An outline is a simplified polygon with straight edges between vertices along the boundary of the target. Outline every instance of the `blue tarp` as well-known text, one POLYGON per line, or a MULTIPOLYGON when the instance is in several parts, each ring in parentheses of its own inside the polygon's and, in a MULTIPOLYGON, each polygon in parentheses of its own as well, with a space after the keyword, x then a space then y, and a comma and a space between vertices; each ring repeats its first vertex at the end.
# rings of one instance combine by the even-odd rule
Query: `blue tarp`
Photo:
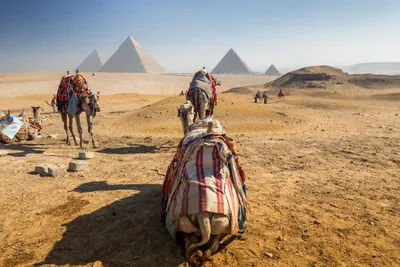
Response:
POLYGON ((22 122, 16 117, 12 115, 7 115, 4 119, 0 121, 0 128, 2 133, 11 139, 13 139, 20 129, 22 125, 22 122))
POLYGON ((75 94, 73 92, 72 95, 69 101, 69 103, 68 107, 67 112, 73 116, 75 116, 78 111, 78 100, 75 94))

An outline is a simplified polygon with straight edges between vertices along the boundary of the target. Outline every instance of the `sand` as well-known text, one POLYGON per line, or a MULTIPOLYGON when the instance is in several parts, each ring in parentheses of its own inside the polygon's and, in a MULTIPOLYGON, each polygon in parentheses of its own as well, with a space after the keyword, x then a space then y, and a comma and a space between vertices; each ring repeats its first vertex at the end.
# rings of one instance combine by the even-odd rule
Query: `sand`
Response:
MULTIPOLYGON (((400 159, 400 121, 399 89, 376 90, 347 88, 343 86, 330 93, 319 90, 289 90, 286 99, 280 101, 271 94, 270 104, 254 104, 250 94, 232 93, 218 95, 223 99, 216 108, 215 116, 237 142, 243 164, 248 177, 248 197, 251 210, 248 231, 214 256, 213 261, 206 266, 400 266, 400 159)), ((101 147, 95 150, 95 158, 89 161, 89 171, 81 173, 69 173, 63 178, 41 177, 32 173, 35 165, 46 162, 66 165, 80 152, 78 148, 65 145, 62 123, 58 114, 52 114, 46 106, 44 137, 35 141, 0 146, 0 150, 7 150, 10 154, 0 158, 1 170, 0 185, 0 266, 98 266, 98 260, 105 266, 186 266, 181 251, 160 222, 160 198, 163 176, 181 137, 181 129, 175 107, 184 101, 183 97, 166 95, 163 91, 153 95, 157 88, 176 94, 189 78, 182 75, 163 75, 164 83, 150 75, 108 74, 87 78, 92 85, 98 79, 107 91, 101 98, 102 112, 95 118, 94 131, 101 147), (57 135, 57 139, 46 138, 47 134, 57 135)), ((46 81, 35 80, 38 75, 20 75, 0 77, 0 110, 28 108, 32 103, 42 103, 51 96, 45 85, 58 83, 57 75, 42 74, 46 81), (11 98, 3 82, 8 80, 9 90, 16 92, 26 84, 34 85, 25 95, 11 98)), ((230 87, 264 83, 266 76, 223 76, 224 91, 230 87)))

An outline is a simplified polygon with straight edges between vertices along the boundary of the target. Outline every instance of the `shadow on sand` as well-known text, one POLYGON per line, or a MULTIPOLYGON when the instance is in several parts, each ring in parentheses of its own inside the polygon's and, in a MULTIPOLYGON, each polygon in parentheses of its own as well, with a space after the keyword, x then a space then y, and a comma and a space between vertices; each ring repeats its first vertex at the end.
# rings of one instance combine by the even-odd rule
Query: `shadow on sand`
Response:
POLYGON ((148 153, 152 153, 157 151, 157 147, 152 145, 150 146, 138 144, 136 144, 129 147, 111 148, 107 148, 97 151, 98 153, 111 154, 135 154, 148 153))
POLYGON ((15 143, 13 144, 5 144, 0 145, 0 148, 10 151, 10 153, 8 153, 8 156, 19 157, 24 157, 29 154, 42 154, 46 151, 38 144, 19 143, 15 143), (15 151, 16 152, 11 152, 11 151, 15 151))
POLYGON ((86 265, 100 260, 104 267, 119 266, 144 266, 149 267, 164 266, 173 267, 185 262, 179 247, 170 236, 160 221, 160 197, 162 185, 156 184, 147 184, 109 185, 103 181, 82 184, 73 191, 82 193, 86 192, 120 190, 138 190, 139 192, 129 197, 114 202, 87 215, 83 215, 64 225, 66 229, 60 241, 56 243, 43 262, 34 265, 41 266, 48 264, 63 265, 86 265))

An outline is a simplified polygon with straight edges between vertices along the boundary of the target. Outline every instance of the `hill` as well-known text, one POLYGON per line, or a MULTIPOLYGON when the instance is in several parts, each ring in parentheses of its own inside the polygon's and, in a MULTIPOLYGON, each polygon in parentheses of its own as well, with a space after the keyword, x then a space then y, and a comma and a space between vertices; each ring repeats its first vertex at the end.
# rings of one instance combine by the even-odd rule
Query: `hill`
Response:
POLYGON ((311 67, 307 67, 290 72, 275 80, 266 84, 265 87, 280 88, 297 88, 310 89, 314 88, 331 89, 337 85, 341 85, 345 84, 352 85, 363 88, 373 89, 392 88, 400 88, 400 76, 390 75, 359 74, 350 75, 340 69, 328 66, 313 66, 311 67))
POLYGON ((349 75, 340 69, 328 66, 315 66, 311 67, 307 67, 297 70, 290 72, 275 80, 271 82, 266 84, 267 87, 290 88, 325 88, 332 84, 342 84, 347 82, 349 75))

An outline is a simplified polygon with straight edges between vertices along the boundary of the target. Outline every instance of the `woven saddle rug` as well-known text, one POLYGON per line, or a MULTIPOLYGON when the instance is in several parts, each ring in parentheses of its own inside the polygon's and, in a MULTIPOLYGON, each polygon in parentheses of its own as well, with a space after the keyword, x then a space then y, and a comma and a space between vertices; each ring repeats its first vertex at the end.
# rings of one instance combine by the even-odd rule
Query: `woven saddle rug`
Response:
POLYGON ((208 98, 209 99, 213 96, 212 89, 212 85, 211 83, 205 75, 199 74, 194 78, 190 84, 188 93, 190 94, 190 91, 197 88, 202 90, 206 95, 208 98))
POLYGON ((165 215, 165 224, 172 237, 175 238, 177 227, 179 220, 182 216, 196 214, 202 212, 208 212, 224 214, 230 218, 231 224, 231 234, 238 233, 239 213, 245 216, 247 209, 247 202, 243 187, 244 182, 242 178, 233 154, 230 148, 223 139, 218 137, 224 134, 221 126, 218 121, 214 120, 214 127, 212 133, 207 133, 205 125, 212 119, 207 118, 199 121, 192 125, 189 132, 181 142, 178 151, 168 169, 163 188, 163 211, 165 215))
POLYGON ((65 75, 65 76, 62 77, 59 85, 56 98, 57 98, 57 106, 59 111, 63 111, 67 110, 68 106, 69 96, 69 88, 70 76, 65 75))

